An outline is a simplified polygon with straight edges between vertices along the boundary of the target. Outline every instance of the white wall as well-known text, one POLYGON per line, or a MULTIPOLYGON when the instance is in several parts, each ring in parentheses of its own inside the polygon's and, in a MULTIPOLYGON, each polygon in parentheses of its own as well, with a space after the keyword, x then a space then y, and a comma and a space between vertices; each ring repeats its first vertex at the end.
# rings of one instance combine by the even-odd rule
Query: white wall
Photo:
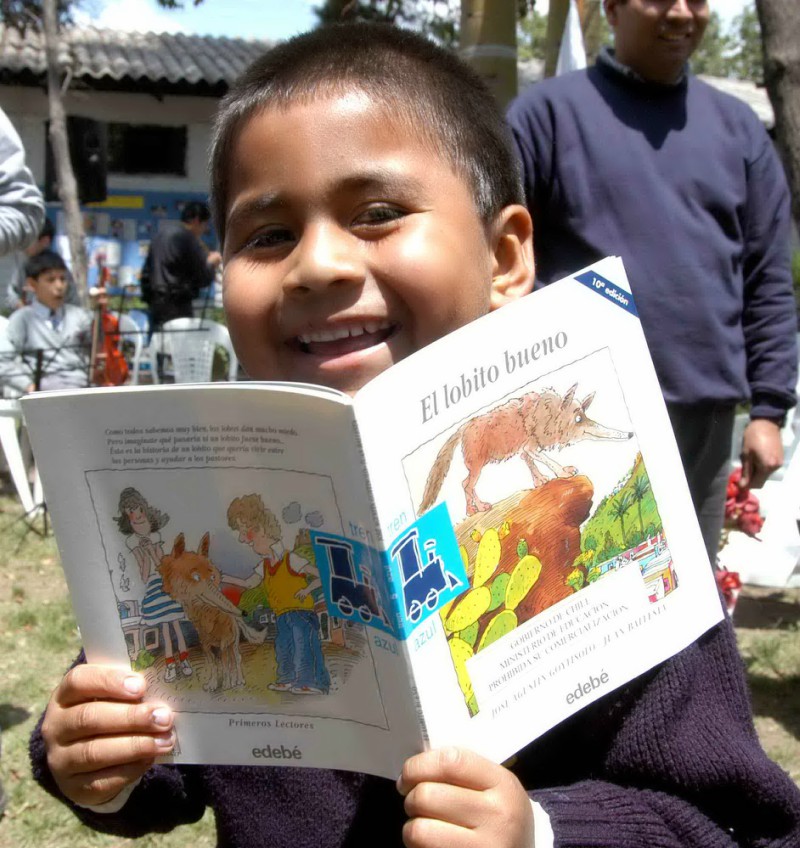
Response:
MULTIPOLYGON (((157 175, 109 175, 108 184, 110 191, 207 191, 208 183, 206 170, 212 118, 219 100, 211 97, 168 96, 159 101, 154 95, 117 92, 92 92, 70 91, 65 99, 66 113, 108 122, 187 126, 187 176, 157 175)), ((45 165, 45 122, 49 116, 46 92, 39 88, 0 85, 0 105, 7 114, 22 138, 29 164, 38 183, 43 186, 45 165)))

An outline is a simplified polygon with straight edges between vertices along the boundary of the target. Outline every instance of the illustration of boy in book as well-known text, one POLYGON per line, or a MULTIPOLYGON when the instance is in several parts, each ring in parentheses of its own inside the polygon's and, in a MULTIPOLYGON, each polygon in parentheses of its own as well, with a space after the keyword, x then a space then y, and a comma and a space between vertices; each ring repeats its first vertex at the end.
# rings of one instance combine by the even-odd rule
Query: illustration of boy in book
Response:
POLYGON ((145 589, 141 607, 142 625, 155 627, 160 625, 164 644, 165 668, 164 681, 170 683, 175 682, 179 668, 185 678, 193 674, 186 643, 180 624, 186 617, 183 607, 165 592, 158 566, 164 554, 163 543, 160 532, 169 520, 169 515, 150 505, 138 490, 128 486, 120 493, 118 508, 119 515, 114 518, 119 530, 126 538, 126 544, 137 562, 145 589), (177 643, 177 653, 174 649, 171 630, 177 643))
POLYGON ((277 631, 275 641, 277 669, 276 680, 268 685, 271 690, 301 695, 326 694, 330 686, 330 676, 325 664, 319 633, 319 623, 314 607, 313 591, 322 585, 318 571, 308 560, 285 548, 282 541, 280 524, 272 511, 266 508, 259 494, 249 494, 233 500, 227 510, 228 525, 238 534, 239 541, 251 547, 262 559, 250 577, 242 581, 243 586, 251 588, 261 583, 269 605, 276 617, 277 631))

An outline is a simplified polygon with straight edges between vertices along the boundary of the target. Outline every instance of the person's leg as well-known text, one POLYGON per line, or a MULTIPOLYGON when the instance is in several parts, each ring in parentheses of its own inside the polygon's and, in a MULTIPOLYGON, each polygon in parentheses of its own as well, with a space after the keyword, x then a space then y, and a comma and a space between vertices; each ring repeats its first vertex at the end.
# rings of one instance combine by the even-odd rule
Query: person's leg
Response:
POLYGON ((727 485, 730 469, 731 443, 735 411, 734 406, 706 405, 695 406, 668 404, 668 410, 703 537, 711 565, 715 564, 723 524, 727 485))
POLYGON ((170 624, 166 621, 162 623, 162 633, 164 644, 165 666, 165 673, 164 680, 167 682, 175 682, 177 675, 177 671, 176 667, 172 641, 170 631, 170 624))
POLYGON ((293 639, 291 624, 287 618, 287 614, 283 613, 276 618, 277 629, 275 641, 275 651, 277 668, 275 684, 269 684, 269 688, 275 688, 288 690, 294 682, 293 639))
POLYGON ((324 661, 319 636, 317 615, 312 611, 299 611, 294 614, 294 624, 295 632, 297 684, 299 688, 310 688, 324 692, 328 691, 330 684, 330 679, 324 661))
POLYGON ((309 646, 313 662, 315 686, 327 694, 330 687, 330 675, 326 666, 319 633, 319 622, 316 613, 310 613, 310 619, 311 633, 309 646))
POLYGON ((193 669, 189 660, 188 650, 184 634, 182 628, 180 619, 173 622, 177 639, 178 651, 178 658, 181 667, 181 671, 184 676, 191 676, 193 673, 193 669))
POLYGON ((291 620, 295 667, 295 688, 308 688, 314 686, 313 665, 313 660, 310 649, 310 630, 306 615, 299 611, 293 611, 285 615, 291 616, 291 620))

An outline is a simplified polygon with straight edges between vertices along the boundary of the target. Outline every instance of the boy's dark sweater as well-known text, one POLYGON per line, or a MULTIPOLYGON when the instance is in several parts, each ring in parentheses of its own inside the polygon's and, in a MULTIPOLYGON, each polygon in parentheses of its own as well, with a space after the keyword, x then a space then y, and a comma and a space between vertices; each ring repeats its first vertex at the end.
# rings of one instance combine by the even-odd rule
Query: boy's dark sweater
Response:
MULTIPOLYGON (((800 793, 787 775, 767 759, 754 733, 743 672, 730 623, 726 621, 652 672, 581 711, 526 748, 511 767, 552 819, 556 848, 796 848, 800 843, 800 793)), ((104 815, 73 807, 79 818, 98 830, 133 837, 199 819, 207 805, 215 810, 220 848, 333 848, 401 845, 402 802, 391 781, 351 773, 308 769, 200 766, 153 767, 119 814, 104 815)), ((34 775, 47 790, 63 800, 48 769, 39 727, 30 740, 34 775)))
POLYGON ((606 255, 622 255, 666 401, 685 404, 715 403, 734 404, 752 396, 754 416, 779 417, 794 404, 797 361, 795 342, 796 318, 789 259, 789 196, 782 169, 766 131, 748 106, 689 75, 674 87, 646 82, 622 71, 609 54, 601 54, 595 67, 530 86, 510 107, 508 117, 524 168, 528 204, 533 216, 537 285, 550 283, 606 255))

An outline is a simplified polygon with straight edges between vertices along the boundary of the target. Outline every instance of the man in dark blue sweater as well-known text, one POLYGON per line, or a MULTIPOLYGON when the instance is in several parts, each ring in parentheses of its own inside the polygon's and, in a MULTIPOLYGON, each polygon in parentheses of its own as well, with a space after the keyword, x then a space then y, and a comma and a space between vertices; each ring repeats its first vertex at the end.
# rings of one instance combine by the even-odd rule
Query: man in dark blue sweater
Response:
POLYGON ((794 405, 797 374, 796 323, 789 258, 789 196, 783 171, 767 134, 750 108, 688 74, 685 63, 701 40, 710 14, 706 0, 604 0, 606 15, 615 33, 615 51, 604 50, 594 67, 531 86, 511 106, 508 115, 524 170, 528 204, 533 216, 538 285, 547 284, 607 254, 622 255, 668 407, 711 561, 715 556, 722 524, 735 404, 751 400, 751 418, 742 444, 743 484, 759 488, 783 460, 779 429, 787 410, 794 405))

